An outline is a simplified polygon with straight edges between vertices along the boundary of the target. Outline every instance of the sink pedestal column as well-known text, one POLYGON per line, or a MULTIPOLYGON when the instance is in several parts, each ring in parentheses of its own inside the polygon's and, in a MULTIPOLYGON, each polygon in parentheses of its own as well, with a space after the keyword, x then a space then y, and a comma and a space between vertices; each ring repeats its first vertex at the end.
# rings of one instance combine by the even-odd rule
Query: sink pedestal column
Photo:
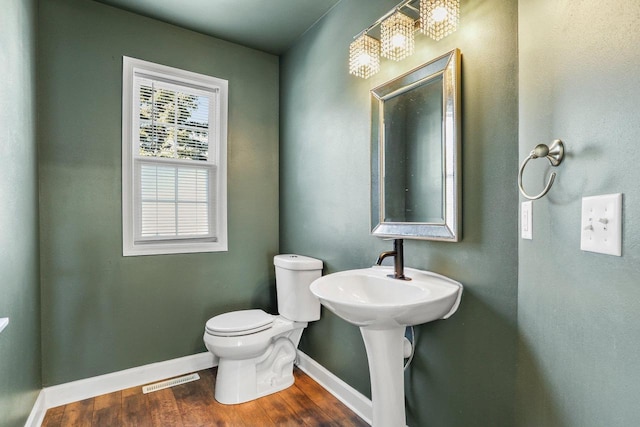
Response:
POLYGON ((405 327, 397 327, 385 329, 370 329, 366 327, 360 327, 365 345, 369 365, 371 385, 373 413, 372 427, 402 427, 406 426, 404 395, 404 380, 403 363, 404 359, 403 342, 405 327))

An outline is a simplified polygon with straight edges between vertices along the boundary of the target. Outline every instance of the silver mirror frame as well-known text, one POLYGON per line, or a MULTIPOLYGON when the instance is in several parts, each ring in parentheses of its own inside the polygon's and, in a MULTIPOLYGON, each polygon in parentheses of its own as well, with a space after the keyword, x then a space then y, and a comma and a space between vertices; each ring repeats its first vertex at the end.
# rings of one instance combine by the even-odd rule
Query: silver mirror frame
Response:
POLYGON ((455 49, 415 69, 371 90, 371 235, 387 238, 400 238, 457 242, 461 240, 461 163, 460 159, 461 133, 460 104, 460 51, 455 49), (384 171, 384 101, 402 92, 410 90, 442 75, 443 95, 443 121, 442 125, 444 202, 443 211, 444 221, 436 223, 422 222, 384 222, 384 176, 379 172, 384 171))

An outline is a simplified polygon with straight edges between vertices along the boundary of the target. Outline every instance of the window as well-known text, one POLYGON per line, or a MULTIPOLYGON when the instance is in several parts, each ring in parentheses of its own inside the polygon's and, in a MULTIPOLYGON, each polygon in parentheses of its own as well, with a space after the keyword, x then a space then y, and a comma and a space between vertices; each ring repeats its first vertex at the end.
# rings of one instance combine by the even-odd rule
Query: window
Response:
POLYGON ((123 129, 122 148, 123 192, 123 256, 137 255, 227 251, 226 186, 227 81, 123 56, 123 129))

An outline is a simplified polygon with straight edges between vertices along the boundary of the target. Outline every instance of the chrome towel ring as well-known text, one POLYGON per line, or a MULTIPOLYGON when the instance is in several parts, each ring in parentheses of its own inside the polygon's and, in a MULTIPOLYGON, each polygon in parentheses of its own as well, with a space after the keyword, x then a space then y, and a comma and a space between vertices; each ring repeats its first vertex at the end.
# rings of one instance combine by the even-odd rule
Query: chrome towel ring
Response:
POLYGON ((532 200, 536 200, 541 198, 547 194, 551 187, 557 174, 553 172, 546 186, 541 193, 535 196, 531 196, 526 193, 523 187, 522 181, 522 177, 524 169, 529 160, 545 157, 549 160, 551 166, 556 167, 562 162, 564 155, 564 146, 561 140, 555 139, 549 147, 545 144, 539 144, 531 152, 528 157, 524 160, 520 166, 518 176, 518 182, 519 190, 525 198, 532 200))

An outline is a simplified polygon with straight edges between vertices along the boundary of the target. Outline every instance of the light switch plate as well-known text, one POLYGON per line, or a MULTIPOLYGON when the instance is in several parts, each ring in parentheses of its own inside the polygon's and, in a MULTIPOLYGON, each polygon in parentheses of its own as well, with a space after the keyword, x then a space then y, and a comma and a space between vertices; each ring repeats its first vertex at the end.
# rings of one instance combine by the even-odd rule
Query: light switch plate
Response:
POLYGON ((622 193, 587 197, 582 198, 581 243, 580 250, 607 254, 617 256, 621 256, 622 230, 622 193))
POLYGON ((521 202, 521 239, 527 239, 532 240, 532 201, 521 202))

